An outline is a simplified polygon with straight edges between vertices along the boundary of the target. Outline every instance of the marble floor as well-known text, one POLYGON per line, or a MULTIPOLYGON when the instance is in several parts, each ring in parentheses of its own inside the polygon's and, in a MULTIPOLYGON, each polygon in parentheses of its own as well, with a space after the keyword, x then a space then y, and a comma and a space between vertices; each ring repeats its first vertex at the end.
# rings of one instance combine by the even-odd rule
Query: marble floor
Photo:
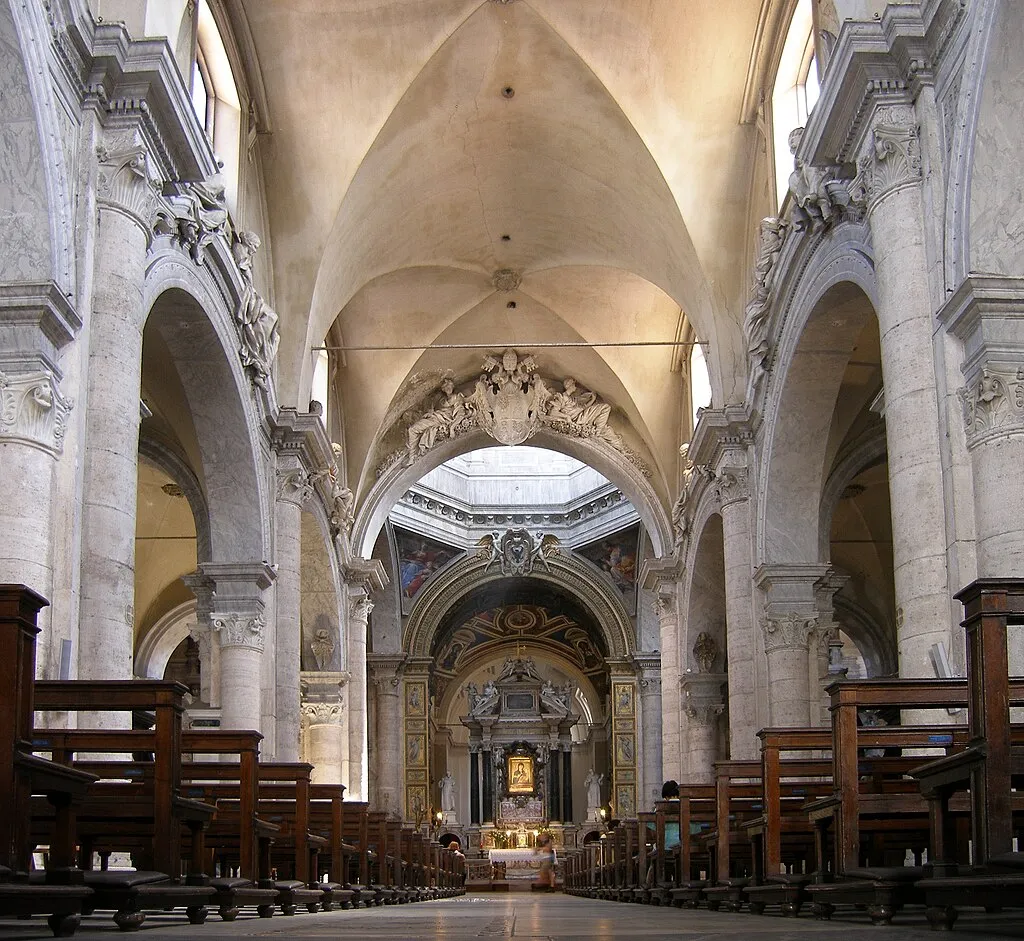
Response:
MULTIPOLYGON (((243 916, 229 925, 212 916, 204 926, 192 927, 182 918, 169 915, 150 916, 136 937, 209 941, 250 938, 313 939, 338 938, 395 941, 494 939, 509 938, 521 941, 608 941, 615 938, 641 941, 700 941, 718 939, 733 941, 837 938, 843 941, 920 941, 941 937, 929 929, 920 910, 898 915, 892 928, 873 928, 865 916, 835 917, 831 923, 816 921, 809 916, 798 919, 682 910, 588 900, 558 894, 516 893, 499 895, 470 895, 448 900, 366 910, 261 919, 243 916)), ((964 939, 1024 939, 1024 910, 995 916, 963 913, 952 936, 964 939)), ((52 937, 41 919, 29 921, 0 921, 0 938, 22 941, 52 937)), ((85 920, 76 937, 114 937, 121 934, 107 916, 94 916, 85 920)))

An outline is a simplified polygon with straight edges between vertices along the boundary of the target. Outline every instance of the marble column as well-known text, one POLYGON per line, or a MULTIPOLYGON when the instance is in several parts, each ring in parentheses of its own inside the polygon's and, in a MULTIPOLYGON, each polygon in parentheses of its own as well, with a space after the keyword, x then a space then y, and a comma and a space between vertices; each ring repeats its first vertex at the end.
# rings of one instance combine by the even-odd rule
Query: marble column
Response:
POLYGON ((825 691, 832 683, 845 676, 846 670, 839 665, 838 660, 841 655, 841 643, 839 639, 839 625, 835 619, 833 600, 835 595, 850 578, 831 571, 816 584, 815 593, 818 619, 809 642, 809 688, 811 699, 809 711, 811 725, 829 726, 831 722, 830 697, 825 691))
POLYGON ((222 563, 206 562, 199 566, 212 590, 210 624, 217 637, 219 649, 221 713, 221 728, 260 731, 262 709, 262 691, 261 680, 265 642, 264 592, 271 586, 275 573, 267 563, 222 563))
POLYGON ((755 660, 756 642, 753 615, 750 514, 751 510, 745 456, 742 452, 729 452, 731 460, 720 467, 718 473, 718 492, 721 506, 726 602, 726 637, 729 689, 730 758, 751 759, 759 756, 756 677, 755 660))
MULTIPOLYGON (((810 725, 812 720, 811 667, 809 660, 809 645, 818 625, 818 592, 823 581, 833 573, 829 566, 817 564, 762 565, 755 574, 754 584, 765 593, 766 600, 764 617, 761 624, 767 663, 769 722, 774 727, 810 725)), ((819 715, 817 686, 815 686, 813 709, 814 720, 819 715)))
MULTIPOLYGON (((111 136, 100 150, 100 169, 97 184, 98 219, 92 304, 88 325, 88 363, 82 519, 81 597, 78 672, 82 679, 128 679, 133 675, 134 583, 138 441, 143 328, 146 316, 142 296, 150 224, 158 197, 146 152, 135 132, 111 136)), ((85 718, 89 725, 120 724, 124 718, 115 713, 85 718)))
POLYGON ((313 765, 312 783, 337 784, 343 783, 343 765, 345 754, 344 687, 348 678, 347 674, 334 672, 307 672, 302 676, 302 715, 306 728, 306 752, 303 759, 313 765))
POLYGON ((349 682, 349 755, 347 783, 349 797, 354 800, 366 800, 368 793, 367 714, 367 641, 368 623, 373 604, 367 596, 364 587, 360 586, 350 592, 347 600, 348 612, 347 646, 348 654, 348 668, 351 678, 349 682))
POLYGON ((929 650, 934 643, 950 643, 950 587, 947 580, 947 537, 942 468, 942 433, 940 428, 933 340, 935 320, 928 279, 931 267, 924 237, 928 227, 922 193, 922 168, 917 117, 912 103, 876 106, 860 154, 854 192, 865 204, 873 242, 884 387, 900 675, 909 676, 934 676, 929 650))
POLYGON ((276 760, 293 762, 298 760, 299 750, 300 710, 301 634, 301 509, 313 494, 313 485, 308 474, 301 467, 296 457, 279 459, 277 478, 277 498, 275 510, 275 560, 277 564, 275 662, 276 678, 276 760))
POLYGON ((714 779, 714 762, 725 756, 719 754, 719 719, 725 708, 723 692, 729 678, 724 674, 698 673, 685 676, 680 684, 684 700, 684 707, 688 720, 687 748, 688 770, 685 780, 693 784, 712 783, 714 779))
POLYGON ((661 724, 662 718, 662 682, 659 656, 647 654, 636 654, 633 660, 637 663, 640 706, 639 746, 641 754, 640 783, 638 790, 638 810, 653 810, 653 801, 660 798, 663 780, 661 724))
MULTIPOLYGON (((0 466, 0 530, 5 534, 0 551, 0 583, 25 584, 48 600, 53 598, 53 540, 63 534, 54 533, 52 488, 56 463, 63 451, 64 433, 72 403, 60 393, 61 374, 57 366, 59 350, 73 339, 81 324, 77 315, 56 285, 32 283, 0 286, 0 466)), ((50 663, 60 655, 51 647, 49 608, 40 611, 36 662, 39 676, 56 677, 59 664, 50 663)))
MULTIPOLYGON (((678 639, 677 595, 674 582, 660 587, 654 606, 659 621, 661 640, 661 682, 671 690, 676 688, 680 677, 678 639)), ((675 695, 660 695, 661 721, 662 772, 665 777, 679 780, 681 775, 680 710, 679 700, 675 695)))
POLYGON ((376 761, 376 800, 378 809, 404 814, 403 788, 404 768, 403 748, 405 741, 402 705, 402 676, 403 656, 369 655, 368 666, 376 695, 375 757, 376 761))

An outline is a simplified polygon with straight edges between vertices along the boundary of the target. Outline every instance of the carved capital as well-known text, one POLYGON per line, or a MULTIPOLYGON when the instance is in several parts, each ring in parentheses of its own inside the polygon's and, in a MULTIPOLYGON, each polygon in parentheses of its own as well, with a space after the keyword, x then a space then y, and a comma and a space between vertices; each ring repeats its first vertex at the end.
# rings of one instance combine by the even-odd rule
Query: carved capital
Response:
POLYGON ((772 653, 778 650, 789 649, 807 649, 811 635, 817 624, 817 615, 806 615, 793 612, 780 615, 766 615, 761 625, 763 633, 766 653, 772 653))
POLYGON ((302 706, 302 715, 309 725, 331 725, 340 723, 343 709, 339 702, 304 702, 302 706))
POLYGON ((234 614, 215 614, 212 618, 212 626, 219 636, 221 648, 238 647, 250 649, 260 652, 264 649, 265 639, 264 635, 265 621, 262 615, 234 614))
POLYGON ((60 393, 56 376, 48 369, 21 374, 7 374, 0 370, 0 441, 18 442, 39 448, 55 456, 62 454, 67 419, 74 402, 60 393))
POLYGON ((291 503, 300 508, 304 506, 312 496, 314 491, 314 484, 309 474, 300 469, 278 471, 277 478, 277 497, 280 501, 291 503))
POLYGON ((864 148, 857 162, 858 173, 851 185, 852 199, 870 210, 890 194, 906 186, 918 183, 923 178, 918 125, 917 126, 913 105, 898 105, 878 111, 875 124, 867 136, 864 148))
POLYGON ((368 598, 363 597, 357 600, 353 600, 350 610, 350 620, 354 622, 360 623, 365 627, 368 623, 369 617, 374 605, 368 598))
POLYGON ((1014 369, 1008 365, 998 366, 984 366, 975 380, 968 385, 957 390, 957 395, 961 402, 968 447, 972 449, 981 443, 995 436, 1003 436, 1009 433, 1024 434, 1024 364, 1014 369))
POLYGON ((717 722, 719 716, 723 714, 725 708, 724 703, 698 702, 688 702, 684 710, 691 723, 708 726, 717 722))
POLYGON ((100 206, 125 215, 137 224, 145 234, 148 243, 151 237, 158 208, 161 206, 160 191, 146 148, 131 135, 124 138, 115 137, 97 148, 99 167, 97 182, 97 201, 100 206))
POLYGON ((742 468, 726 468, 719 473, 716 484, 717 494, 721 507, 723 508, 746 499, 749 495, 748 488, 748 479, 746 469, 742 468))

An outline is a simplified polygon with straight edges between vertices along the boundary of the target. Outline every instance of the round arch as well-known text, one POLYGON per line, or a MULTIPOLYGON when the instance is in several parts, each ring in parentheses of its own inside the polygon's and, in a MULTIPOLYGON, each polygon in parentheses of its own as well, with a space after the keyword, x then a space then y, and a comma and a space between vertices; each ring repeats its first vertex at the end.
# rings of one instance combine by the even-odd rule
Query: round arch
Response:
POLYGON ((202 484, 208 507, 211 559, 221 561, 249 561, 269 558, 270 496, 259 445, 259 425, 250 383, 237 354, 237 334, 222 295, 209 284, 206 270, 187 265, 179 252, 167 252, 157 257, 148 268, 144 297, 148 328, 156 329, 170 353, 189 407, 202 462, 202 484))
POLYGON ((861 241, 853 239, 854 232, 834 235, 820 244, 811 259, 811 275, 801 279, 795 290, 779 299, 790 311, 780 335, 765 407, 763 459, 759 468, 758 492, 764 495, 757 507, 757 563, 820 561, 818 510, 827 471, 824 465, 828 434, 845 369, 857 339, 875 310, 874 269, 861 241), (794 441, 808 442, 815 453, 808 454, 808 447, 794 447, 794 441), (772 534, 784 534, 784 538, 772 540, 772 534))
MULTIPOLYGON (((630 618, 621 602, 597 572, 585 562, 570 555, 560 554, 548 559, 550 569, 535 570, 530 577, 563 590, 578 600, 582 608, 588 612, 599 629, 610 659, 625 659, 633 653, 635 642, 630 618)), ((411 612, 403 640, 403 650, 412 657, 429 657, 432 645, 450 610, 464 597, 479 588, 505 578, 499 571, 487 571, 488 559, 478 556, 469 556, 448 568, 428 584, 411 612)))
MULTIPOLYGON (((672 554, 673 538, 670 518, 652 482, 636 464, 608 445, 594 439, 572 438, 543 429, 529 440, 529 445, 546 448, 565 454, 592 467, 617 486, 636 509, 648 533, 655 557, 672 554)), ((436 467, 452 458, 478 449, 495 446, 494 440, 481 430, 475 430, 456 439, 443 442, 408 466, 400 462, 387 469, 375 482, 357 512, 352 533, 352 545, 359 555, 367 558, 372 552, 377 536, 393 506, 407 489, 436 467)))
POLYGON ((196 604, 195 600, 189 600, 178 605, 163 615, 144 636, 139 643, 135 653, 135 673, 139 678, 152 679, 162 679, 168 663, 176 648, 186 639, 197 624, 196 604))

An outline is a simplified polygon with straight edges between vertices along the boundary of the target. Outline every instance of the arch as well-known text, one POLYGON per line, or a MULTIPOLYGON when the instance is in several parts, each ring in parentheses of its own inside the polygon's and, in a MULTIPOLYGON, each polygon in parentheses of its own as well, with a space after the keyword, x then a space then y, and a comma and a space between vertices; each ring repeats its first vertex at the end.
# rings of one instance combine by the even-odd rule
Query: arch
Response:
POLYGON ((263 468, 266 459, 258 443, 261 437, 251 385, 237 354, 237 334, 221 294, 210 285, 207 271, 188 265, 179 252, 159 254, 148 268, 144 296, 147 327, 158 331, 171 356, 187 401, 200 453, 202 482, 208 508, 211 558, 220 561, 258 561, 269 558, 270 492, 263 468))
POLYGON ((758 491, 765 497, 757 503, 757 563, 824 561, 819 556, 819 510, 826 472, 826 450, 836 402, 851 351, 876 307, 873 268, 859 236, 865 234, 857 227, 845 226, 846 232, 834 233, 817 247, 808 265, 810 273, 780 296, 780 309, 789 311, 778 340, 764 408, 762 460, 758 469, 758 491))
POLYGON ((211 540, 209 512, 201 483, 185 459, 167 444, 143 433, 140 435, 139 456, 162 470, 180 486, 190 508, 196 526, 197 550, 197 558, 200 563, 211 560, 212 546, 211 540))
MULTIPOLYGON (((636 509, 650 538, 655 557, 670 554, 673 541, 671 522, 650 478, 624 455, 596 439, 572 438, 543 429, 528 441, 532 445, 563 453, 592 467, 617 486, 636 509)), ((481 430, 475 430, 456 439, 443 442, 408 466, 401 462, 394 464, 378 477, 357 512, 351 539, 353 550, 366 558, 371 554, 378 534, 392 508, 406 490, 433 469, 451 458, 479 449, 495 445, 494 440, 481 430)))
POLYGON ((162 679, 168 662, 175 650, 190 634, 197 625, 196 600, 189 600, 176 606, 164 614, 140 640, 135 653, 135 673, 139 678, 154 679, 162 679))
POLYGON ((0 119, 5 128, 8 156, 21 159, 9 169, 16 182, 17 208, 0 228, 0 281, 55 281, 65 293, 74 291, 75 274, 71 194, 62 138, 64 134, 54 99, 50 67, 50 31, 39 4, 6 4, 0 5, 0 53, 9 64, 5 72, 5 109, 0 119))
POLYGON ((879 425, 854 441, 840 454, 823 488, 820 504, 819 517, 819 558, 827 558, 829 553, 830 529, 832 517, 846 487, 857 474, 867 467, 886 456, 887 448, 884 425, 879 425))
MULTIPOLYGON (((688 569, 690 573, 688 585, 685 631, 681 632, 689 649, 680 652, 680 672, 697 671, 698 666, 693 656, 692 646, 699 633, 706 632, 713 638, 718 647, 719 655, 724 658, 727 650, 726 639, 727 622, 724 547, 724 536, 721 514, 716 510, 707 514, 695 544, 692 561, 688 569)), ((724 663, 715 663, 714 672, 725 673, 724 663)))
POLYGON ((869 676, 898 676, 898 657, 894 636, 888 636, 873 614, 853 599, 839 593, 833 598, 833 607, 836 617, 842 628, 856 644, 864 658, 869 676))
MULTIPOLYGON (((635 642, 631 621, 621 601, 594 568, 584 561, 569 554, 559 554, 548 560, 550 571, 537 567, 530 577, 563 590, 578 600, 582 608, 588 612, 601 631, 609 659, 625 659, 633 653, 635 642)), ((402 647, 412 657, 430 657, 434 639, 452 608, 463 598, 478 588, 505 578, 499 571, 487 571, 488 560, 479 556, 469 556, 452 565, 428 583, 417 600, 406 626, 402 647)))

